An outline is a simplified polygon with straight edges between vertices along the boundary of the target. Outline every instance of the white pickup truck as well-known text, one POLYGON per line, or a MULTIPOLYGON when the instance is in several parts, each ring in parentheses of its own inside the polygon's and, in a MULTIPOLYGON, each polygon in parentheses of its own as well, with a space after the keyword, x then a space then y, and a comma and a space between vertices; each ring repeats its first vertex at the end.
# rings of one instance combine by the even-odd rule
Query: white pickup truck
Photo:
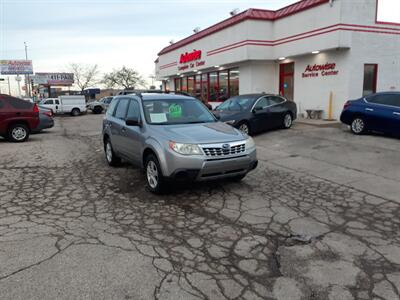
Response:
POLYGON ((39 104, 39 105, 53 110, 53 113, 58 114, 65 114, 67 113, 73 116, 77 116, 87 111, 86 105, 85 96, 75 95, 68 95, 66 96, 60 96, 57 98, 51 98, 43 99, 39 104))

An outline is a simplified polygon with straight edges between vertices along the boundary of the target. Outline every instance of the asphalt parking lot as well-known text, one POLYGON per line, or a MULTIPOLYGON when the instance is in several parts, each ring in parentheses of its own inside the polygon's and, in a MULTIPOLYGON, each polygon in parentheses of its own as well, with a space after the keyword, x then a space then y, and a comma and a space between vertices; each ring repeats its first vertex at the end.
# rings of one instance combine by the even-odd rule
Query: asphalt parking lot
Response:
POLYGON ((219 182, 182 186, 167 195, 157 196, 146 192, 141 171, 126 165, 113 169, 108 167, 104 159, 100 134, 102 115, 88 115, 80 117, 58 117, 54 128, 46 133, 32 136, 29 142, 17 145, 0 140, 0 299, 337 299, 400 299, 400 140, 381 136, 354 136, 343 128, 318 128, 296 124, 292 130, 269 132, 255 137, 260 161, 259 167, 240 183, 219 182))

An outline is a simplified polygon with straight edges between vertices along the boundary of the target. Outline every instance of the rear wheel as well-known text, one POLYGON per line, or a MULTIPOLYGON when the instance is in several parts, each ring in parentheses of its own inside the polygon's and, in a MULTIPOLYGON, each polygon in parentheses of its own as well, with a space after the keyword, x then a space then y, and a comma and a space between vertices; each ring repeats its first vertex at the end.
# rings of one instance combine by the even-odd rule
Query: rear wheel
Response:
POLYGON ((8 130, 8 139, 13 142, 22 142, 26 141, 29 137, 29 128, 24 124, 14 124, 10 126, 8 130))
POLYGON ((72 108, 71 115, 74 116, 79 116, 80 114, 80 110, 78 108, 74 108, 73 110, 72 108))
POLYGON ((117 166, 121 163, 121 159, 116 155, 112 147, 111 141, 108 139, 106 139, 104 145, 105 154, 107 162, 109 165, 114 167, 117 166))
POLYGON ((284 116, 283 121, 283 128, 286 129, 292 128, 291 127, 293 123, 293 119, 291 114, 290 113, 286 113, 284 116))
POLYGON ((245 133, 249 135, 251 134, 251 130, 248 122, 244 121, 243 121, 238 124, 238 129, 245 133))
POLYGON ((364 119, 360 117, 355 117, 357 118, 354 118, 350 126, 352 132, 357 135, 361 135, 361 134, 365 133, 366 129, 366 124, 364 119))
POLYGON ((95 108, 94 106, 93 113, 97 114, 101 114, 103 110, 104 109, 100 106, 96 106, 95 108))
POLYGON ((163 192, 165 188, 164 183, 164 178, 163 178, 161 169, 157 158, 152 154, 151 154, 146 157, 145 164, 145 173, 146 177, 147 187, 150 191, 154 193, 159 194, 163 192))

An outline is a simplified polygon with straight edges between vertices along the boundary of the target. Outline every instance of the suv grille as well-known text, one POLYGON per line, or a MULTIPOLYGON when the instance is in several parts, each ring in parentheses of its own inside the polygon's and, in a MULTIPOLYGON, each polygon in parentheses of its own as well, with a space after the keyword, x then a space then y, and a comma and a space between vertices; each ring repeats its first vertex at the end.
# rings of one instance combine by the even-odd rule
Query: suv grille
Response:
POLYGON ((230 155, 239 154, 245 152, 245 144, 238 144, 240 145, 231 146, 231 147, 227 149, 223 149, 222 147, 204 147, 203 150, 206 155, 207 156, 214 157, 230 155))

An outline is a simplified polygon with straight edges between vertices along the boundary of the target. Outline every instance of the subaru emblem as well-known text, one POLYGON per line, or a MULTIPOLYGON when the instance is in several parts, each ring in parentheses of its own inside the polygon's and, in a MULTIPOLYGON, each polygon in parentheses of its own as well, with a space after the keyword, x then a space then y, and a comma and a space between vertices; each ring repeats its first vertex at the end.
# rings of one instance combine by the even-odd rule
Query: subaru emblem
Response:
POLYGON ((222 147, 223 150, 229 150, 230 149, 230 145, 228 144, 223 144, 222 147))

